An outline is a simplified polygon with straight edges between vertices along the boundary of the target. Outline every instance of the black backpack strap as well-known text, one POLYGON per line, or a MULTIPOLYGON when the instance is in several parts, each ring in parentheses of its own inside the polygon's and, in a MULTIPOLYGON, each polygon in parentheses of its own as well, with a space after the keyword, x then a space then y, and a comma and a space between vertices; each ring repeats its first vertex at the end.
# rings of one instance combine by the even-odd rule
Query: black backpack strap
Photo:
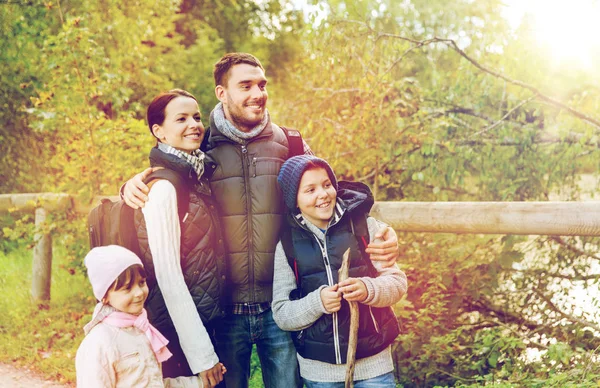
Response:
POLYGON ((283 249, 288 261, 288 263, 294 272, 296 279, 298 285, 298 276, 296 259, 295 258, 294 249, 292 240, 291 229, 289 226, 285 225, 282 228, 280 235, 280 240, 282 244, 283 249))
POLYGON ((282 228, 280 235, 280 240, 289 265, 294 273, 296 280, 296 284, 297 288, 290 293, 290 300, 300 299, 301 294, 300 287, 300 280, 298 271, 297 262, 294 251, 291 228, 285 224, 282 228))
POLYGON ((287 138, 289 150, 288 154, 288 158, 295 156, 304 154, 304 147, 303 140, 301 134, 298 130, 288 128, 281 126, 280 127, 284 132, 287 138))
POLYGON ((370 241, 370 238, 367 221, 368 214, 360 213, 352 215, 350 224, 351 230, 355 237, 364 262, 370 267, 371 271, 374 271, 374 277, 376 277, 377 272, 372 263, 370 259, 370 255, 366 253, 366 249, 370 241))
POLYGON ((170 182, 175 187, 177 195, 178 212, 180 221, 182 222, 188 209, 189 201, 189 188, 185 179, 179 174, 171 169, 163 168, 153 172, 146 178, 144 182, 147 183, 153 180, 160 179, 164 179, 170 182))

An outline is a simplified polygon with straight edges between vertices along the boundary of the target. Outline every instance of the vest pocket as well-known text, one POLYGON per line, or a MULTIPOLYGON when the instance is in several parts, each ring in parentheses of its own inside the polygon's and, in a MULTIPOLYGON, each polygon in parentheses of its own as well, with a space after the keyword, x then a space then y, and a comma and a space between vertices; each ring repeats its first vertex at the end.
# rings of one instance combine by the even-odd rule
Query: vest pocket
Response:
POLYGON ((273 175, 277 176, 281 167, 285 160, 281 158, 275 157, 261 157, 253 156, 250 161, 250 175, 253 177, 265 175, 273 175))

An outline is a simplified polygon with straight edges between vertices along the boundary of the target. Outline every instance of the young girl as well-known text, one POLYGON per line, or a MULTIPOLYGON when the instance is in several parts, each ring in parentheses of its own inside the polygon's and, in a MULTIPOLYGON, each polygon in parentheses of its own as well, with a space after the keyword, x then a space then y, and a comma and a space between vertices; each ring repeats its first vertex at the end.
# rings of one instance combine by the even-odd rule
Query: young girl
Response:
POLYGON ((76 362, 77 386, 82 387, 201 387, 198 377, 189 377, 163 380, 160 363, 170 358, 171 354, 166 346, 168 342, 148 321, 144 306, 148 293, 146 282, 146 275, 141 261, 134 253, 123 247, 113 245, 91 249, 84 261, 95 296, 99 301, 94 310, 92 321, 84 326, 85 337, 77 351, 76 362))
MULTIPOLYGON (((377 262, 364 257, 353 231, 356 217, 366 217, 373 204, 373 198, 367 186, 359 183, 338 182, 328 162, 313 156, 304 155, 292 157, 282 165, 278 178, 289 214, 283 235, 290 236, 294 254, 293 269, 280 241, 276 249, 272 306, 274 319, 281 329, 292 331, 301 373, 306 387, 344 387, 349 330, 349 306, 345 301, 359 302, 360 317, 354 376, 355 387, 395 387, 390 345, 399 333, 396 319, 389 306, 399 301, 407 289, 406 275, 396 267, 384 268, 377 262), (350 247, 350 278, 338 284, 338 272, 346 249, 350 247)), ((367 217, 368 231, 371 239, 384 225, 373 218, 367 217)))

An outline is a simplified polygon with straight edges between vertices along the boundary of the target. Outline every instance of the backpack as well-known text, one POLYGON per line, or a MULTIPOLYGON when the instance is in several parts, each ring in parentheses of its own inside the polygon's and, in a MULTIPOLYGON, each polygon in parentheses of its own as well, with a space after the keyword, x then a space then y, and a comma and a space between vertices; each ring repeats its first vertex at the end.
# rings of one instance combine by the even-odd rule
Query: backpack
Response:
MULTIPOLYGON (((100 204, 91 210, 88 215, 88 229, 90 245, 90 249, 98 246, 119 245, 128 249, 140 256, 140 248, 134 224, 134 209, 128 206, 122 198, 114 202, 104 197, 100 204)), ((176 189, 179 217, 182 223, 187 212, 189 201, 189 191, 187 184, 179 174, 172 170, 168 169, 161 169, 151 173, 145 180, 145 184, 156 179, 165 179, 172 183, 176 189)))
MULTIPOLYGON (((368 214, 360 213, 362 214, 356 214, 352 216, 350 226, 351 224, 352 232, 356 239, 362 257, 370 263, 370 258, 368 253, 365 252, 370 239, 367 222, 367 218, 368 214)), ((287 258, 288 262, 294 273, 296 278, 297 290, 293 291, 294 296, 298 297, 297 293, 300 289, 300 280, 298 271, 296 258, 294 256, 294 250, 291 232, 291 228, 287 226, 283 228, 280 238, 281 243, 287 258)))
POLYGON ((287 127, 279 126, 285 134, 288 141, 289 152, 288 153, 288 159, 294 156, 301 155, 305 154, 303 140, 301 134, 298 130, 286 128, 287 127))

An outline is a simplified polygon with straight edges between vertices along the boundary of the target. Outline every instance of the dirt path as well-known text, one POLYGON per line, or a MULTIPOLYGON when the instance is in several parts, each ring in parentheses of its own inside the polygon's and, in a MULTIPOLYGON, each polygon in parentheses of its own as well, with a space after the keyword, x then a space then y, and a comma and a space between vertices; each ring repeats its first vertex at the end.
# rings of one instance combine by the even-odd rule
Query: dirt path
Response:
POLYGON ((69 387, 66 385, 62 385, 58 383, 49 381, 45 381, 40 376, 29 370, 17 368, 11 365, 0 363, 0 388, 17 388, 21 387, 32 388, 62 388, 69 387))

